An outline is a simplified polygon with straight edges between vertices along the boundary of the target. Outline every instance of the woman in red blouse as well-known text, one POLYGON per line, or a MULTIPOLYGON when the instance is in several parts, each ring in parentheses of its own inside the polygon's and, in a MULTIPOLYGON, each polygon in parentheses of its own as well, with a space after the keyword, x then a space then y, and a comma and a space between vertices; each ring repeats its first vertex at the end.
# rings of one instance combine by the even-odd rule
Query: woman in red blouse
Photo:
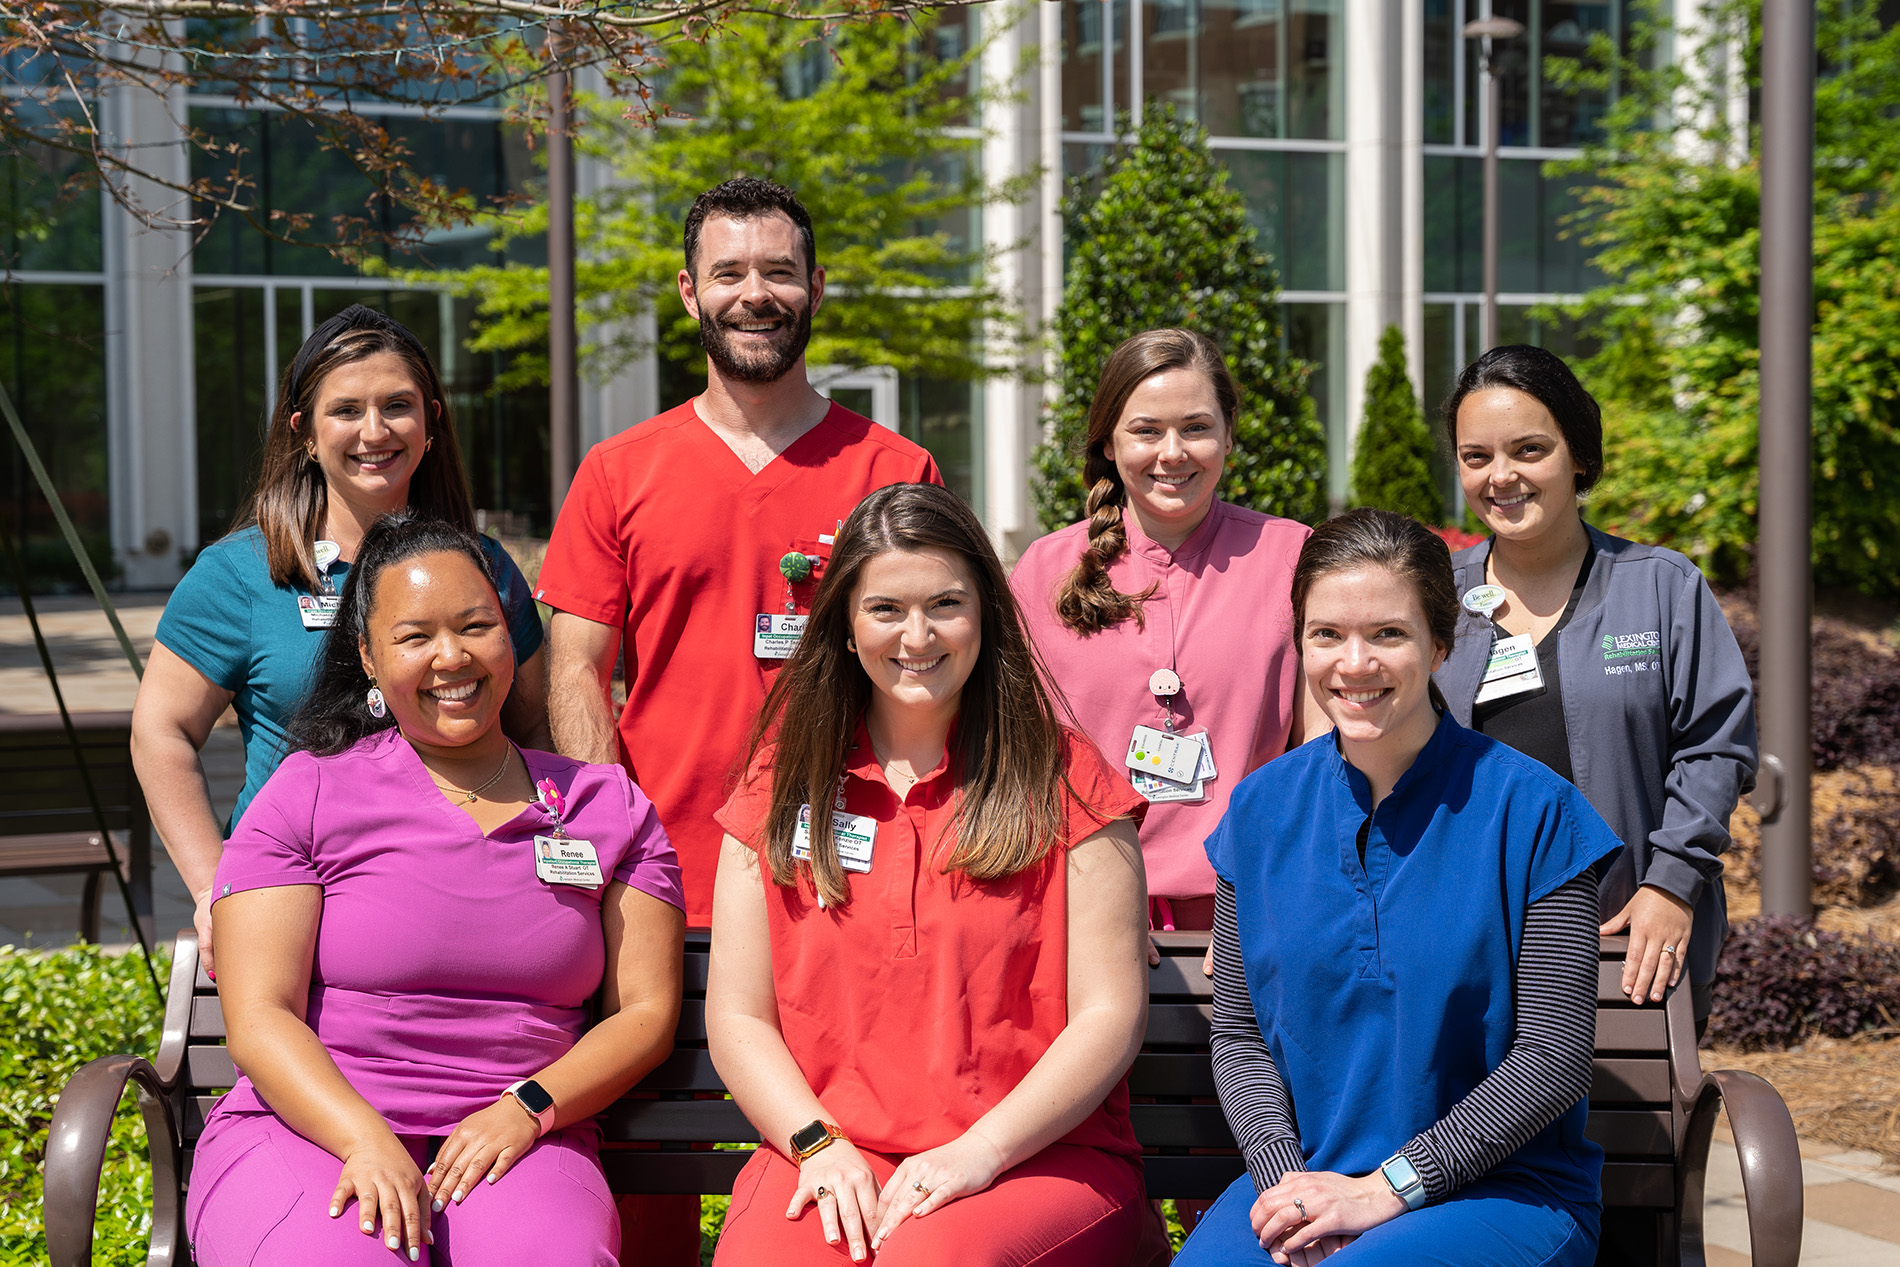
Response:
POLYGON ((1057 724, 999 562, 979 522, 963 502, 939 487, 900 484, 869 495, 840 529, 800 647, 768 695, 745 780, 717 817, 726 831, 716 886, 707 1023, 712 1060, 764 1143, 737 1181, 716 1261, 721 1264, 1040 1264, 1144 1264, 1167 1251, 1145 1195, 1124 1080, 1145 1026, 1145 893, 1136 828, 1144 801, 1086 738, 1057 724))

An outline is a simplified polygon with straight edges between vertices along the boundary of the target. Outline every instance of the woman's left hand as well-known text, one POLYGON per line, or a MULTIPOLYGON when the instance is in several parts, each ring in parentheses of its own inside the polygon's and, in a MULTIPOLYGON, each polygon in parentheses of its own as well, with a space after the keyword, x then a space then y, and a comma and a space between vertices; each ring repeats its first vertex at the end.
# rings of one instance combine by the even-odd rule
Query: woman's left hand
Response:
POLYGON ((1302 1267, 1326 1257, 1357 1236, 1405 1212, 1406 1207, 1379 1172, 1356 1179, 1335 1173, 1298 1171, 1286 1174, 1280 1183, 1260 1193, 1251 1211, 1251 1223, 1263 1249, 1267 1250, 1276 1263, 1302 1267))
POLYGON ((481 1182, 496 1183, 532 1146, 538 1138, 538 1124, 512 1096, 504 1096, 494 1104, 463 1119, 445 1141, 425 1176, 433 1208, 439 1212, 447 1201, 459 1203, 481 1182))
POLYGON ((874 1253, 906 1217, 921 1217, 961 1197, 984 1191, 992 1184, 1002 1168, 1003 1155, 991 1142, 971 1130, 948 1144, 904 1159, 883 1186, 872 1244, 874 1253))
POLYGON ((1668 989, 1673 988, 1683 973, 1694 916, 1689 904, 1657 887, 1642 885, 1627 905, 1600 928, 1600 935, 1607 936, 1629 929, 1629 947, 1623 970, 1622 990, 1638 1006, 1646 1000, 1661 1001, 1668 989))

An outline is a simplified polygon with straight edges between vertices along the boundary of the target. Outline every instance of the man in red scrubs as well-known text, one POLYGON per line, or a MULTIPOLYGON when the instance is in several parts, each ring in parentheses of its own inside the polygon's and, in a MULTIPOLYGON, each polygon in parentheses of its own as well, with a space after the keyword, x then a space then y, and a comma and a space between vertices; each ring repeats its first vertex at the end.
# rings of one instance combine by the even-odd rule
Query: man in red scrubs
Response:
MULTIPOLYGON (((891 483, 942 481, 931 456, 915 444, 823 398, 806 380, 804 353, 825 288, 809 215, 789 189, 744 176, 702 193, 687 216, 679 290, 688 313, 699 321, 709 364, 705 393, 594 446, 579 465, 538 576, 536 598, 555 609, 550 628, 550 723, 558 751, 594 763, 621 762, 652 801, 680 857, 688 925, 709 926, 721 830, 714 820, 743 767, 745 740, 776 670, 794 646, 837 528, 863 495, 891 483), (624 652, 627 701, 616 722, 609 691, 616 658, 624 652)), ((670 1243, 676 1218, 655 1219, 655 1198, 621 1206, 629 1224, 644 1224, 640 1262, 697 1262, 696 1219, 692 1224, 692 1255, 655 1257, 655 1234, 670 1243)))

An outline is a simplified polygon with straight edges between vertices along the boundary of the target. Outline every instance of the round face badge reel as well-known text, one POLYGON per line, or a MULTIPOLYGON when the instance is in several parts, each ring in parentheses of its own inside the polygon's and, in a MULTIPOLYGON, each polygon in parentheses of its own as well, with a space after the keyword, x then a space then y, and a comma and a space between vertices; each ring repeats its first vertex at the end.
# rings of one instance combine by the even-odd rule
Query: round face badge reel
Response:
POLYGON ((1506 600, 1506 593, 1501 586, 1486 583, 1475 587, 1467 591, 1462 597, 1462 604, 1465 609, 1481 617, 1488 617, 1506 600))
POLYGON ((1171 669, 1157 669, 1151 676, 1149 682, 1151 693, 1159 697, 1172 697, 1181 691, 1181 682, 1177 674, 1171 669))

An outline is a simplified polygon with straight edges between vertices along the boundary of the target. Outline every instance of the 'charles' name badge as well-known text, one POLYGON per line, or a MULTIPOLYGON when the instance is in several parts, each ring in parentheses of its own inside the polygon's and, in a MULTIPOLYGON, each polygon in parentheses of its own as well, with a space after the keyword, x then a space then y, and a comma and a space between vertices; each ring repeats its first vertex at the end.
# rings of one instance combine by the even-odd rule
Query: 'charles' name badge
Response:
POLYGON ((336 621, 341 599, 336 593, 315 595, 299 595, 297 600, 302 624, 307 629, 330 629, 336 621))
POLYGON ((546 883, 597 889, 605 882, 596 850, 591 842, 559 836, 537 835, 534 839, 537 878, 546 883))
POLYGON ((1483 680, 1474 702, 1481 704, 1542 690, 1544 686, 1535 644, 1528 633, 1498 639, 1493 645, 1483 680))
MULTIPOLYGON (((873 817, 832 811, 833 837, 841 865, 847 872, 868 873, 871 869, 877 823, 873 817)), ((792 850, 794 858, 809 861, 811 856, 810 841, 811 806, 805 804, 800 809, 795 829, 792 850)))
POLYGON ((780 615, 761 613, 756 616, 753 643, 755 657, 780 660, 789 658, 795 650, 806 628, 809 619, 808 615, 780 615))

